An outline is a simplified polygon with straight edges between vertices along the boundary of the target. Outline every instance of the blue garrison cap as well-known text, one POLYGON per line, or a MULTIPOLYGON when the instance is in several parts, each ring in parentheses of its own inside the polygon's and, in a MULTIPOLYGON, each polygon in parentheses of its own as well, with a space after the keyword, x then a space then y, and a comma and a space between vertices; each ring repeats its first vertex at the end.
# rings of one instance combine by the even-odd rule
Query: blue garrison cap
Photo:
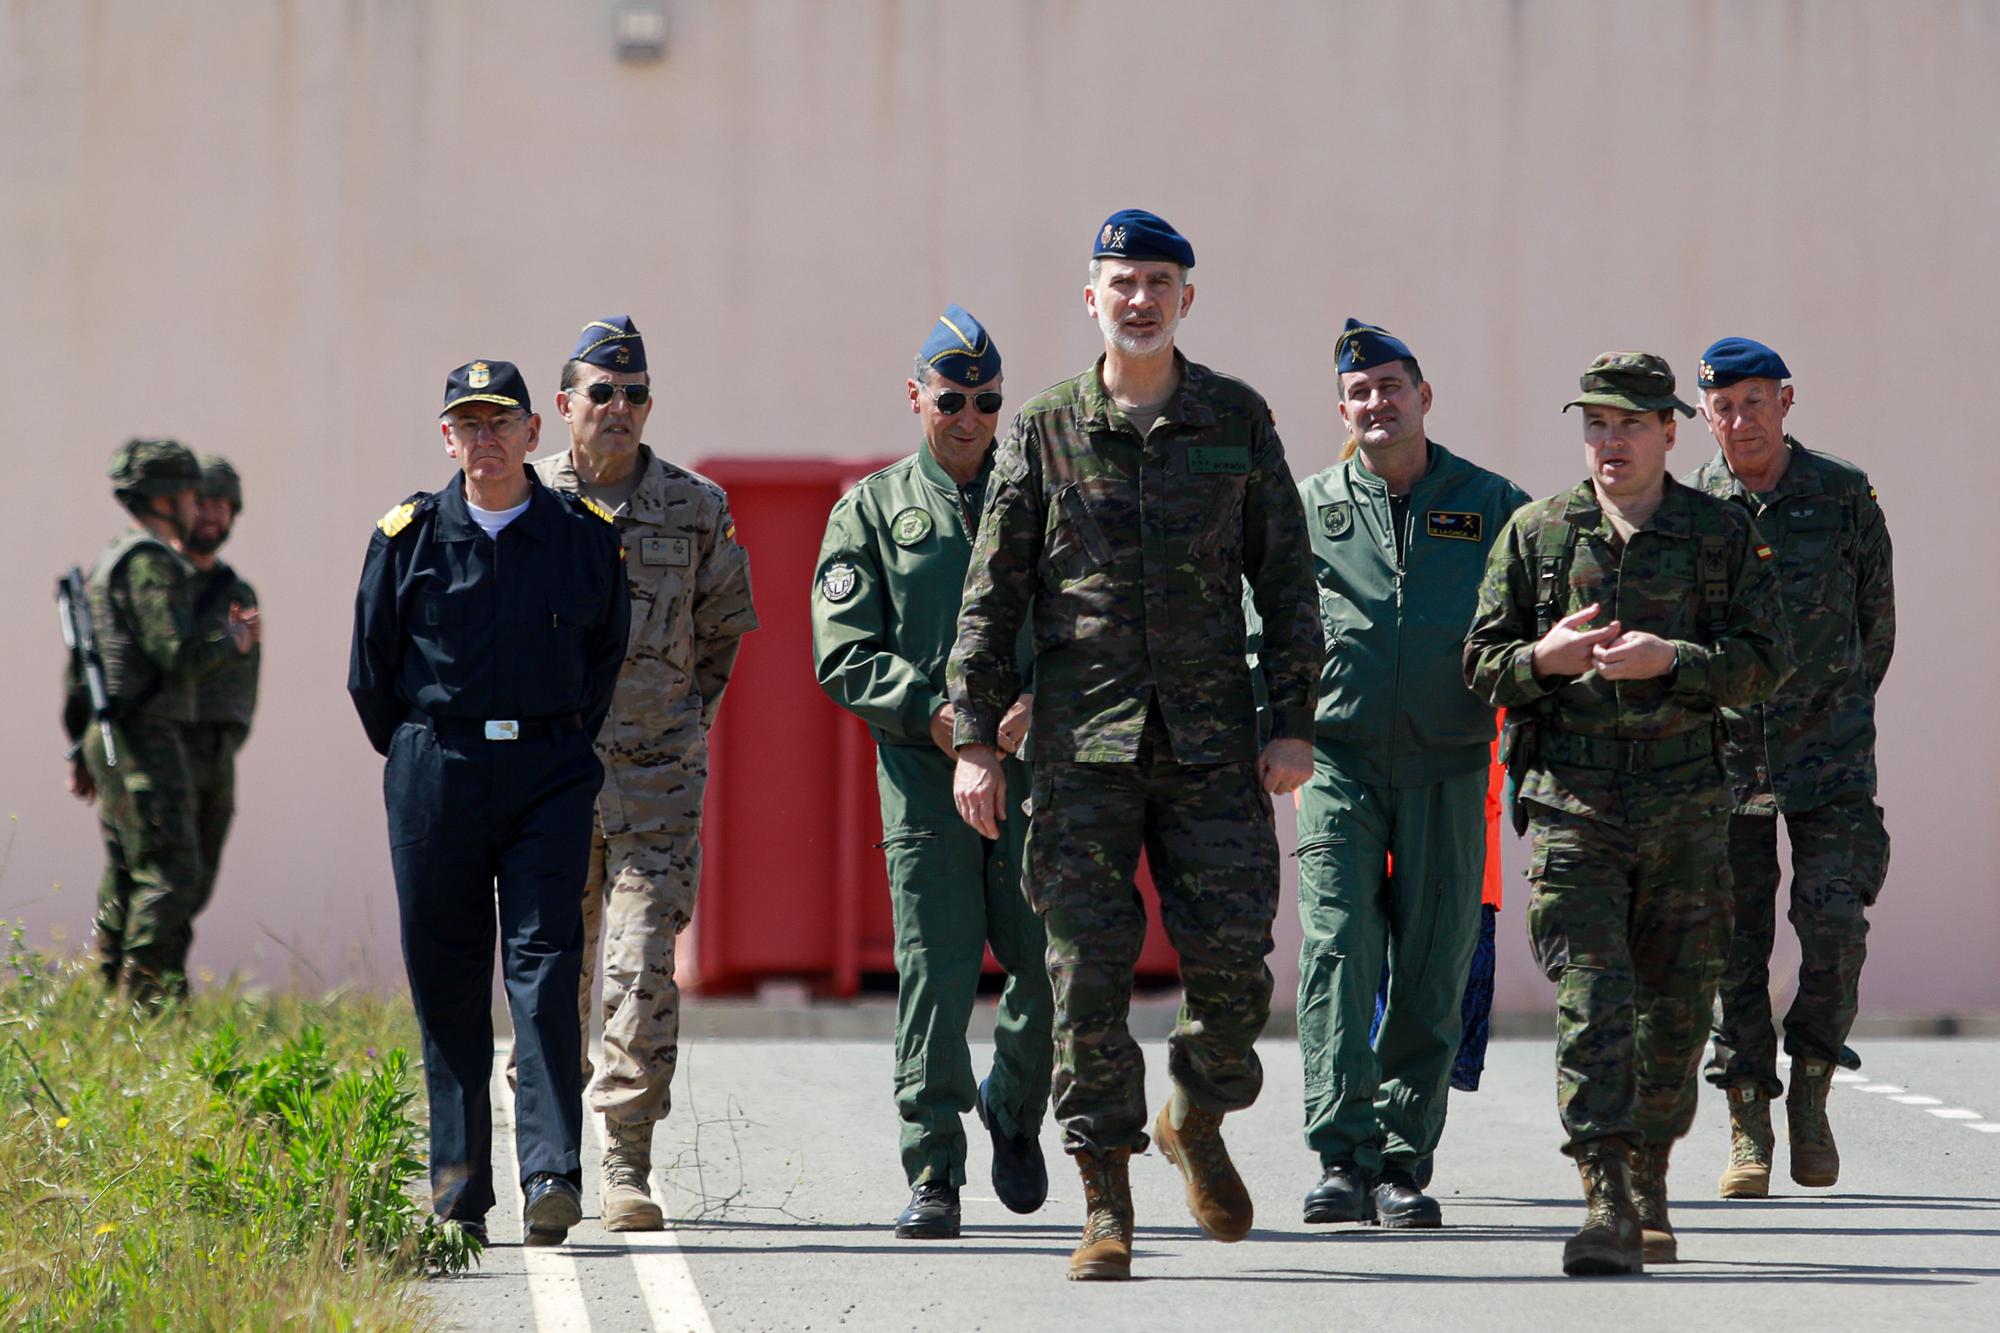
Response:
POLYGON ((1416 358, 1405 343, 1379 326, 1366 324, 1350 316, 1335 342, 1335 357, 1337 373, 1346 373, 1366 370, 1385 363, 1407 359, 1414 362, 1416 358))
POLYGON ((1143 210, 1127 209, 1112 214, 1096 233, 1092 258, 1118 258, 1136 261, 1168 261, 1190 268, 1196 263, 1191 244, 1160 216, 1143 210))
POLYGON ((586 324, 581 331, 571 359, 619 372, 645 372, 647 368, 643 339, 629 316, 612 316, 586 324))
POLYGON ((440 416, 461 403, 481 402, 532 412, 528 390, 522 375, 513 363, 500 360, 476 360, 449 372, 440 416))
POLYGON ((989 334, 971 314, 954 303, 940 316, 918 354, 933 370, 948 380, 967 385, 986 384, 999 377, 1001 370, 1001 357, 989 334))
POLYGON ((1755 340, 1733 337, 1716 341, 1703 353, 1698 370, 1698 383, 1701 388, 1723 388, 1748 378, 1765 378, 1780 381, 1791 377, 1791 373, 1775 350, 1755 340))

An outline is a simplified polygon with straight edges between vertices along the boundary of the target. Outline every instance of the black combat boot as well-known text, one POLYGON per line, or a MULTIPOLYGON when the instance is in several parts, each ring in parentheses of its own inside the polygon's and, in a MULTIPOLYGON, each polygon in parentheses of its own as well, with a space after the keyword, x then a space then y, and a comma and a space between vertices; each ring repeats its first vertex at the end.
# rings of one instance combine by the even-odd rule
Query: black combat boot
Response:
POLYGON ((997 1197, 1011 1212, 1028 1215, 1038 1210, 1046 1200, 1048 1183, 1045 1163, 1038 1137, 1031 1132, 1017 1136, 1005 1134, 987 1105, 990 1076, 978 1086, 975 1106, 979 1119, 988 1131, 993 1151, 991 1179, 997 1197))
POLYGON ((1436 1200, 1421 1190, 1410 1172, 1399 1169, 1387 1169, 1378 1177, 1373 1190, 1373 1202, 1380 1226, 1393 1229, 1431 1229, 1441 1227, 1441 1209, 1436 1200))
POLYGON ((1366 1172, 1353 1162, 1339 1161, 1325 1168, 1321 1181, 1305 1196, 1303 1221, 1308 1224, 1372 1223, 1377 1220, 1371 1182, 1366 1172))
POLYGON ((1635 1274, 1643 1271, 1643 1243, 1631 1189, 1628 1147, 1620 1140, 1599 1140, 1579 1149, 1577 1162, 1588 1210, 1583 1227, 1564 1245, 1563 1268, 1568 1276, 1593 1276, 1635 1274))
POLYGON ((947 1181, 932 1179, 915 1185, 910 1202, 896 1219, 895 1234, 899 1239, 957 1239, 960 1235, 961 1211, 958 1189, 947 1181))

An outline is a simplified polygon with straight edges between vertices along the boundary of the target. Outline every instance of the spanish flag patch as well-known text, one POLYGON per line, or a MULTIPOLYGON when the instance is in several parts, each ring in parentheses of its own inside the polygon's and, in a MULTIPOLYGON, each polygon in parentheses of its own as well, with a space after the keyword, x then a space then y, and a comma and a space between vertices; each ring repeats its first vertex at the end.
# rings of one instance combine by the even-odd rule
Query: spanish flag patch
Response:
POLYGON ((1760 560, 1767 561, 1773 558, 1772 548, 1766 544, 1759 544, 1754 548, 1757 556, 1760 560))

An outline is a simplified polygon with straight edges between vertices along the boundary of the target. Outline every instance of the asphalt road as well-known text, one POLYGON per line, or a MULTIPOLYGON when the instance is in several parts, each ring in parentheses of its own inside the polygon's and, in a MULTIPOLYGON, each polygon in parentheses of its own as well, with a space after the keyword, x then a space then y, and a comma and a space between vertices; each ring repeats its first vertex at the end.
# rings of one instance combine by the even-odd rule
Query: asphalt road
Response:
MULTIPOLYGON (((496 1242, 477 1274, 432 1284, 439 1322, 452 1329, 918 1330, 1459 1328, 1545 1330, 1583 1323, 1598 1329, 2000 1329, 2000 1040, 1878 1040, 1864 1044, 1865 1070, 1838 1082, 1830 1106, 1844 1161, 1836 1189, 1806 1192, 1788 1183, 1782 1126, 1773 1199, 1721 1202, 1713 1189, 1728 1148, 1724 1105, 1705 1089, 1696 1130, 1678 1147, 1669 1183, 1683 1262, 1628 1279, 1577 1281, 1560 1275, 1560 1246, 1583 1214, 1575 1171, 1559 1153, 1549 1040, 1496 1041, 1481 1092, 1454 1095, 1433 1191, 1444 1205, 1446 1229, 1422 1234, 1303 1226, 1298 1204, 1318 1173, 1299 1136, 1301 1078, 1294 1041, 1265 1042, 1267 1085, 1258 1105, 1227 1120, 1224 1133, 1258 1206, 1258 1229, 1230 1247, 1202 1239, 1185 1212, 1177 1173, 1155 1151, 1132 1162, 1138 1226, 1132 1284, 1070 1284, 1064 1270, 1081 1221, 1080 1187, 1046 1126, 1052 1195, 1040 1214, 1017 1218, 991 1196, 985 1135, 974 1119, 963 1237, 959 1242, 898 1242, 887 1225, 908 1197, 899 1170, 886 1041, 703 1039, 684 1047, 672 1116, 656 1137, 655 1187, 675 1227, 654 1235, 612 1235, 596 1224, 596 1132, 586 1131, 586 1219, 562 1250, 522 1251, 516 1197, 490 1218, 496 1242)), ((1153 1104, 1165 1094, 1164 1047, 1147 1045, 1153 1104)))

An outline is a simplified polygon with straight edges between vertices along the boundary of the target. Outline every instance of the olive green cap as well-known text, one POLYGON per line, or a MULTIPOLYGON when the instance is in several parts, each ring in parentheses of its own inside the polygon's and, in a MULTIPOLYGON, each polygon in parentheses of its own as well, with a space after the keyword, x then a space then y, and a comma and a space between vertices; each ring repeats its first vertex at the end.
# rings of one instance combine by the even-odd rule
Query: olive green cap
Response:
POLYGON ((114 492, 144 495, 168 495, 200 487, 201 470, 192 452, 178 442, 167 439, 135 439, 122 444, 113 454, 109 470, 114 492))
POLYGON ((1667 361, 1658 355, 1641 352, 1607 352, 1595 358, 1580 379, 1581 394, 1564 405, 1565 412, 1571 407, 1593 405, 1643 411, 1674 410, 1692 418, 1696 410, 1675 395, 1675 377, 1667 361))

